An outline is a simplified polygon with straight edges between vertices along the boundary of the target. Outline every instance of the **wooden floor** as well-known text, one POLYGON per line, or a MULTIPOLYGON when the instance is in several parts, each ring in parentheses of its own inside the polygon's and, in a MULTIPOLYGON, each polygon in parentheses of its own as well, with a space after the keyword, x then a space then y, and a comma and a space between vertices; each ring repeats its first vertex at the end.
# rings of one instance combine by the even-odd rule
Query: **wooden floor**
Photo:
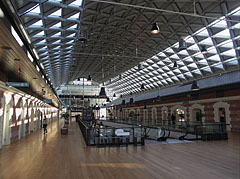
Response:
POLYGON ((160 178, 169 179, 177 178, 190 179, 240 179, 240 133, 231 134, 229 141, 198 142, 174 144, 155 144, 143 146, 137 146, 104 148, 86 147, 83 141, 79 128, 75 122, 71 122, 70 133, 66 136, 61 136, 59 129, 62 123, 55 122, 48 126, 48 134, 44 137, 40 130, 29 136, 19 141, 4 147, 0 151, 0 179, 90 179, 88 178, 97 179, 116 179, 120 178, 125 179, 133 179, 138 178, 143 179, 160 178))

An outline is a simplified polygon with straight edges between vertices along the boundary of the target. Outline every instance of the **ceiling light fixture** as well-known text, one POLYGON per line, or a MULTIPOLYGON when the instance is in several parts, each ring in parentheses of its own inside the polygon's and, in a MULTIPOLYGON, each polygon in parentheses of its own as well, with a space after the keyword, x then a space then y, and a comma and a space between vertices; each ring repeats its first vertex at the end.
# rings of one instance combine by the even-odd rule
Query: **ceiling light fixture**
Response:
POLYGON ((144 84, 141 84, 140 90, 141 88, 142 92, 145 88, 144 84))
POLYGON ((113 97, 116 97, 116 94, 114 92, 113 97))
POLYGON ((192 83, 191 90, 194 91, 198 91, 199 89, 199 85, 198 87, 197 81, 193 81, 192 83))
POLYGON ((92 79, 90 75, 88 75, 87 81, 90 82, 91 82, 92 79))
POLYGON ((152 25, 151 32, 153 34, 157 34, 161 31, 160 30, 157 23, 155 21, 152 25))
POLYGON ((101 87, 99 95, 101 97, 106 97, 107 95, 106 94, 105 87, 101 87))
POLYGON ((175 69, 179 68, 178 67, 177 62, 175 60, 173 67, 175 69))
POLYGON ((207 54, 208 52, 205 45, 203 47, 202 45, 201 53, 203 54, 207 54))

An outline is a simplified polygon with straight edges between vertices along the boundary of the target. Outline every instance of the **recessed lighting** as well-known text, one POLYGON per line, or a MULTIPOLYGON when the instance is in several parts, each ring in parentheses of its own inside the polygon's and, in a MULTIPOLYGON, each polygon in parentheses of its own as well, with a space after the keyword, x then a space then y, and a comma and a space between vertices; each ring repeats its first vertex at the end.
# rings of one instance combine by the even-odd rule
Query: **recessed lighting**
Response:
POLYGON ((15 58, 14 61, 22 61, 19 59, 15 58))
POLYGON ((12 48, 8 46, 1 46, 2 49, 7 50, 12 50, 12 48))

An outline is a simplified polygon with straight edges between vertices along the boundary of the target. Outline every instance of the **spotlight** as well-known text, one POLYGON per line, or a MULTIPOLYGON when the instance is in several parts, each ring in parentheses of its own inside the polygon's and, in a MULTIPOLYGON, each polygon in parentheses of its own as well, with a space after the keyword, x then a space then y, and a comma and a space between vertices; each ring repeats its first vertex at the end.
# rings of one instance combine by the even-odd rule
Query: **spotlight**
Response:
POLYGON ((206 46, 202 46, 201 53, 203 54, 207 54, 208 52, 206 48, 206 46))
POLYGON ((153 34, 157 34, 161 31, 160 30, 157 23, 155 21, 152 25, 151 33, 153 34))
POLYGON ((199 89, 199 85, 198 87, 197 81, 193 81, 192 83, 191 90, 194 91, 198 91, 199 89))

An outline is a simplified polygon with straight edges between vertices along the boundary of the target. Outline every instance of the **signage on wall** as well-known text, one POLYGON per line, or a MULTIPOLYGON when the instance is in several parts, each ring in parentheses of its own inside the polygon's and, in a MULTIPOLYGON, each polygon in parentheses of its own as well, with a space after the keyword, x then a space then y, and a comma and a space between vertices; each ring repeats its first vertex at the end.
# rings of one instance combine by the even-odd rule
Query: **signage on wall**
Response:
POLYGON ((17 87, 29 87, 29 83, 25 82, 6 82, 7 87, 8 86, 17 87))
POLYGON ((52 100, 50 99, 44 99, 43 102, 49 104, 53 103, 52 102, 52 100))
POLYGON ((182 104, 189 104, 189 101, 183 101, 182 104))

